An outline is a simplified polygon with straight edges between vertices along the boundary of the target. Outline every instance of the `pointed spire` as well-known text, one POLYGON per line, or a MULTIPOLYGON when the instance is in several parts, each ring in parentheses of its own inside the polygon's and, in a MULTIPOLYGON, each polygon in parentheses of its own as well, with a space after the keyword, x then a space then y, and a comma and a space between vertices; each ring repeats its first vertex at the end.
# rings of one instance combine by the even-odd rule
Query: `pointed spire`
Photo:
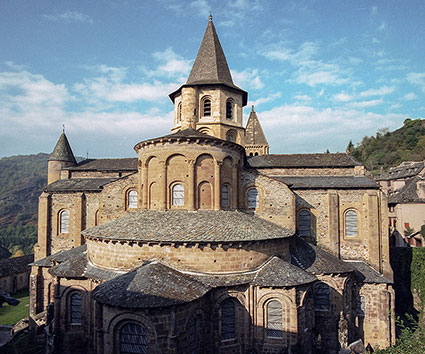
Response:
POLYGON ((63 131, 53 151, 50 155, 49 157, 49 161, 61 161, 68 162, 76 164, 77 163, 75 158, 68 140, 66 136, 64 131, 64 127, 63 126, 63 131))
POLYGON ((252 109, 249 116, 246 127, 245 145, 268 145, 268 143, 261 126, 260 122, 254 109, 254 105, 252 105, 252 109))
POLYGON ((212 15, 210 15, 208 24, 200 47, 189 77, 186 83, 187 85, 197 84, 222 83, 230 86, 234 86, 227 62, 212 20, 212 15))

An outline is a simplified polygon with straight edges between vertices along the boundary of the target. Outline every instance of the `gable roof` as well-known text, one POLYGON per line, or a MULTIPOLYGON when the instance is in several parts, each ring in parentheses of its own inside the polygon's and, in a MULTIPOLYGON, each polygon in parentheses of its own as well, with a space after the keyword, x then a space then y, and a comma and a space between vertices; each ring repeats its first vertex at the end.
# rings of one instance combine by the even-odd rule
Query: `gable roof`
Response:
POLYGON ((423 170, 425 166, 425 161, 419 161, 417 162, 413 161, 406 161, 395 167, 390 168, 386 174, 381 175, 376 179, 381 180, 389 180, 402 179, 415 176, 419 174, 423 170))
POLYGON ((56 145, 53 151, 50 155, 48 160, 51 161, 59 161, 70 162, 75 164, 77 163, 75 158, 68 140, 64 132, 63 132, 58 140, 56 145))
POLYGON ((423 179, 419 176, 415 176, 407 180, 405 185, 400 189, 391 194, 388 198, 388 204, 416 203, 425 203, 425 198, 421 198, 418 194, 417 183, 423 179))
POLYGON ((259 120, 255 111, 254 112, 254 107, 253 105, 246 126, 245 145, 269 145, 263 131, 259 120))
POLYGON ((74 171, 132 171, 137 171, 138 167, 137 165, 138 161, 138 158, 108 158, 106 159, 87 159, 80 162, 75 166, 69 167, 68 166, 67 170, 74 171))
POLYGON ((74 178, 70 179, 65 179, 56 181, 46 186, 44 192, 73 192, 77 191, 92 192, 100 192, 105 185, 118 179, 119 178, 74 178))
POLYGON ((34 255, 32 254, 30 255, 25 255, 25 256, 9 258, 0 260, 0 277, 3 277, 12 275, 26 272, 30 270, 29 265, 34 259, 34 255))
POLYGON ((379 189, 378 184, 371 178, 364 176, 268 176, 270 177, 284 183, 294 190, 297 189, 379 189))
POLYGON ((254 168, 315 168, 338 167, 344 167, 342 168, 360 166, 362 164, 346 153, 314 153, 312 154, 274 154, 259 156, 247 157, 248 166, 254 168))
POLYGON ((385 283, 392 284, 393 282, 389 279, 385 277, 374 269, 365 263, 361 261, 344 261, 355 269, 355 273, 358 280, 367 283, 385 283))

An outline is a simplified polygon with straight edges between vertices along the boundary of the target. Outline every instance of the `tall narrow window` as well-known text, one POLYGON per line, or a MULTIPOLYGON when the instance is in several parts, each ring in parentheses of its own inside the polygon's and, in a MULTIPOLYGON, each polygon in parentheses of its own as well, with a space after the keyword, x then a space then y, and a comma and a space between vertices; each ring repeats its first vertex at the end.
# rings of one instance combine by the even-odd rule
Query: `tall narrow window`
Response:
POLYGON ((177 107, 177 123, 180 123, 181 122, 181 118, 182 112, 181 114, 182 107, 182 103, 180 102, 177 107))
POLYGON ((229 186, 226 184, 225 183, 222 187, 221 192, 221 203, 222 207, 229 207, 230 205, 229 190, 229 186))
POLYGON ((69 233, 69 211, 65 210, 62 210, 60 214, 60 233, 69 233))
POLYGON ((306 237, 311 236, 311 214, 309 210, 304 210, 299 211, 298 218, 298 235, 306 237))
POLYGON ((138 202, 138 195, 137 191, 133 190, 131 190, 128 194, 128 208, 137 208, 138 202))
POLYGON ((234 131, 233 130, 229 130, 226 134, 226 140, 232 142, 236 142, 236 135, 234 131))
POLYGON ((314 290, 315 288, 314 294, 315 308, 316 310, 327 311, 330 309, 330 289, 328 285, 325 283, 321 282, 316 284, 314 290))
POLYGON ((282 307, 280 301, 272 300, 267 305, 267 336, 270 337, 279 338, 283 337, 282 316, 282 307))
POLYGON ((255 188, 253 188, 248 191, 248 208, 253 209, 257 208, 259 204, 259 194, 257 189, 255 188))
POLYGON ((189 349, 189 353, 192 354, 197 354, 198 352, 198 334, 199 320, 198 318, 194 318, 190 321, 189 328, 189 344, 188 342, 189 349))
POLYGON ((206 98, 203 102, 203 116, 211 116, 211 100, 207 99, 206 98))
POLYGON ((235 302, 231 299, 227 299, 222 302, 221 307, 221 339, 224 340, 231 339, 235 338, 236 334, 235 321, 235 302))
POLYGON ((172 205, 175 206, 183 206, 184 204, 184 186, 181 184, 175 184, 172 188, 172 205))
POLYGON ((357 215, 356 211, 352 210, 348 210, 345 214, 345 236, 351 237, 356 236, 358 236, 358 228, 357 215))
POLYGON ((119 342, 120 354, 129 354, 136 353, 147 354, 147 344, 146 331, 144 327, 139 324, 130 322, 125 324, 120 328, 119 335, 119 342))
POLYGON ((78 325, 82 324, 82 297, 80 293, 76 292, 73 292, 70 298, 70 320, 71 324, 78 324, 78 325))
POLYGON ((232 120, 233 118, 233 101, 230 99, 229 98, 226 102, 226 119, 232 120))

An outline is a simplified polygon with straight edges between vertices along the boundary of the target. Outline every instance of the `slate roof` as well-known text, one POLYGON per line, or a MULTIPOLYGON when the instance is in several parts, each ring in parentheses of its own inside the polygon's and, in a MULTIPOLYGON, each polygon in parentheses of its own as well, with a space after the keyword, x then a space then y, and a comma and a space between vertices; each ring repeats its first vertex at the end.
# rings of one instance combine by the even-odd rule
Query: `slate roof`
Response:
POLYGON ((393 282, 389 279, 385 277, 371 267, 365 263, 361 261, 344 261, 347 263, 355 269, 356 277, 357 277, 359 281, 361 281, 365 283, 383 283, 392 284, 393 282))
POLYGON ((147 263, 132 271, 97 286, 92 293, 94 299, 99 302, 113 306, 129 308, 149 308, 176 305, 192 301, 201 297, 210 290, 210 288, 187 274, 182 273, 165 265, 155 262, 147 263))
POLYGON ((292 176, 270 176, 270 177, 286 184, 292 189, 379 189, 379 186, 373 179, 363 176, 292 176))
POLYGON ((61 263, 78 256, 82 253, 86 252, 86 246, 84 243, 84 245, 67 250, 66 251, 62 250, 54 254, 36 261, 29 265, 32 265, 44 267, 50 267, 55 265, 61 263))
POLYGON ((416 176, 406 181, 406 184, 400 189, 391 194, 388 198, 388 204, 414 203, 425 203, 425 198, 419 197, 417 189, 417 183, 423 179, 419 176, 416 176))
POLYGON ((110 222, 84 230, 82 234, 87 237, 97 237, 102 239, 148 241, 159 242, 228 242, 253 241, 288 237, 292 236, 294 232, 252 215, 237 211, 224 211, 200 210, 196 211, 174 210, 161 211, 147 210, 140 210, 126 215, 110 222))
POLYGON ((30 255, 25 255, 25 256, 9 258, 0 260, 0 277, 8 276, 29 271, 29 265, 34 259, 34 255, 32 254, 30 255))
POLYGON ((315 168, 338 167, 349 167, 360 166, 361 164, 348 154, 344 153, 318 153, 314 154, 274 154, 259 156, 248 157, 247 160, 248 166, 254 168, 315 168))
MULTIPOLYGON (((247 99, 247 93, 236 86, 233 82, 229 68, 214 25, 210 16, 208 24, 194 63, 186 84, 184 86, 217 84, 226 86, 237 90, 243 94, 243 105, 246 105, 247 99)), ((170 94, 170 98, 174 101, 174 97, 182 88, 170 94)))
POLYGON ((63 132, 60 137, 53 151, 50 155, 48 160, 51 161, 61 161, 70 162, 75 164, 77 163, 75 158, 68 140, 64 132, 63 132))
POLYGON ((291 252, 291 263, 296 266, 300 267, 302 269, 314 274, 334 274, 351 272, 355 269, 351 265, 343 261, 331 254, 307 242, 300 237, 296 237, 296 247, 291 252))
POLYGON ((80 162, 75 166, 67 168, 68 170, 75 171, 100 171, 104 172, 109 171, 138 171, 138 158, 116 158, 114 159, 110 158, 108 159, 87 159, 80 162))
POLYGON ((10 253, 8 249, 2 246, 0 246, 0 259, 5 259, 9 258, 12 254, 10 253))
POLYGON ((117 180, 117 178, 74 178, 70 179, 59 180, 54 182, 46 186, 44 192, 71 192, 75 191, 94 192, 100 192, 106 184, 117 180))
POLYGON ((259 120, 255 111, 254 112, 254 107, 253 105, 246 126, 245 145, 269 145, 263 131, 259 120))
POLYGON ((387 180, 402 179, 415 176, 423 170, 425 166, 425 161, 414 162, 410 161, 404 161, 399 166, 390 168, 388 173, 379 176, 378 180, 387 180))

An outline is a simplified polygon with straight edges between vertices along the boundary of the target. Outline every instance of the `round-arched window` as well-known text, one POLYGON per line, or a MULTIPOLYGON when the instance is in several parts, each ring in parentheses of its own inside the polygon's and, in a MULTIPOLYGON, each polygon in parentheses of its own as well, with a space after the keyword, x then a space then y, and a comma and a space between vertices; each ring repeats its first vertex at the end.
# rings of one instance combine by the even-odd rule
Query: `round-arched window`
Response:
POLYGON ((121 326, 119 333, 119 344, 120 354, 127 354, 138 353, 147 354, 147 343, 146 332, 145 328, 141 325, 133 322, 129 322, 121 326))
POLYGON ((60 233, 69 233, 69 217, 70 215, 68 210, 64 210, 60 212, 59 223, 59 229, 60 233))
POLYGON ((348 210, 345 214, 345 236, 349 237, 353 237, 358 236, 358 223, 357 212, 354 210, 348 210))
POLYGON ((183 206, 184 204, 184 186, 181 184, 175 184, 172 188, 172 206, 183 206))

